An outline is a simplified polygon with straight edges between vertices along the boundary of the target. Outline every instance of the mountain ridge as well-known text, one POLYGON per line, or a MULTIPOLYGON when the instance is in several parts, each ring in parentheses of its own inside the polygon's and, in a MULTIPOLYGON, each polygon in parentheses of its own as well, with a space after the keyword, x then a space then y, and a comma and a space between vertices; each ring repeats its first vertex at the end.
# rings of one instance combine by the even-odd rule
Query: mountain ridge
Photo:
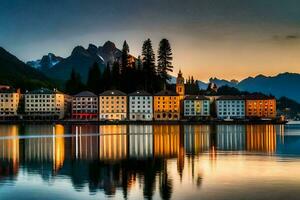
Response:
MULTIPOLYGON (((89 69, 96 62, 99 66, 102 72, 108 63, 112 64, 112 63, 121 61, 122 51, 116 47, 114 43, 110 41, 106 41, 102 46, 97 46, 91 43, 85 48, 80 45, 74 47, 71 53, 68 57, 64 58, 58 57, 62 59, 51 67, 47 66, 40 66, 38 69, 40 70, 49 77, 61 81, 66 81, 69 77, 72 70, 73 69, 80 74, 84 82, 86 81, 89 69)), ((39 60, 35 61, 28 61, 27 63, 31 65, 32 67, 36 67, 39 60)), ((129 55, 132 60, 136 60, 135 56, 129 55)))

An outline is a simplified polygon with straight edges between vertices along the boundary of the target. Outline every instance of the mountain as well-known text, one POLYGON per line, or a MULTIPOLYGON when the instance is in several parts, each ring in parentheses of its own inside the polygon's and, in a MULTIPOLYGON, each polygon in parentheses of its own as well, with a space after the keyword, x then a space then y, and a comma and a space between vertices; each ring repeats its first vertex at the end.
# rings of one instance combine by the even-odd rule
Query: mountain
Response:
POLYGON ((242 91, 257 92, 261 92, 267 94, 271 94, 279 98, 283 96, 285 96, 298 102, 300 102, 300 86, 299 88, 300 80, 300 74, 294 73, 282 73, 275 76, 269 76, 259 75, 255 77, 250 77, 245 79, 238 83, 237 88, 242 91))
MULTIPOLYGON (((70 56, 62 60, 57 64, 53 66, 53 67, 46 71, 47 76, 48 76, 53 79, 61 81, 65 81, 69 79, 72 69, 79 73, 84 81, 87 79, 88 72, 90 67, 96 62, 97 62, 101 70, 105 67, 105 63, 104 61, 97 53, 98 50, 96 46, 90 44, 87 50, 84 47, 80 46, 75 47, 72 52, 70 56)), ((45 71, 41 71, 44 72, 45 74, 45 71)))
POLYGON ((54 55, 56 54, 50 53, 48 55, 44 55, 41 59, 34 61, 28 61, 26 64, 32 67, 40 70, 43 71, 49 70, 51 68, 55 65, 59 63, 64 58, 54 55))
POLYGON ((226 85, 230 87, 236 87, 238 85, 238 81, 236 80, 232 80, 230 81, 222 79, 219 79, 215 77, 216 78, 211 78, 209 79, 209 83, 213 83, 217 85, 217 87, 221 87, 226 85))
POLYGON ((0 84, 8 85, 12 86, 16 88, 20 88, 24 90, 27 89, 29 90, 34 89, 40 87, 53 87, 53 86, 50 80, 42 73, 38 70, 31 67, 27 65, 21 61, 16 57, 4 49, 5 48, 0 47, 0 84))
MULTIPOLYGON (((32 66, 36 67, 49 77, 58 81, 62 82, 68 80, 70 76, 71 70, 73 69, 80 74, 82 79, 84 82, 87 80, 88 72, 91 66, 96 62, 99 66, 102 72, 108 63, 112 64, 114 62, 120 62, 122 53, 115 45, 112 41, 108 41, 102 46, 97 47, 97 46, 93 44, 89 44, 87 49, 81 46, 76 46, 73 50, 70 56, 66 58, 62 58, 54 55, 55 54, 48 54, 48 56, 44 56, 41 60, 27 62, 32 66), (42 61, 44 57, 45 57, 45 62, 42 61)), ((129 59, 134 62, 136 58, 130 55, 129 59)))

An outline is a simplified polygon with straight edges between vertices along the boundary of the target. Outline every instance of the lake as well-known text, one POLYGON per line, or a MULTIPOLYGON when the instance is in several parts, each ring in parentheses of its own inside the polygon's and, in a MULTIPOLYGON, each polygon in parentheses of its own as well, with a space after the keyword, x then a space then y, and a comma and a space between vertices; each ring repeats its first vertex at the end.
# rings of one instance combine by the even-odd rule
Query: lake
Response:
POLYGON ((294 125, 289 126, 281 125, 135 125, 78 125, 66 126, 58 125, 0 125, 0 199, 17 199, 24 200, 41 199, 45 200, 60 199, 84 200, 89 199, 219 199, 300 199, 300 193, 300 126, 294 125))

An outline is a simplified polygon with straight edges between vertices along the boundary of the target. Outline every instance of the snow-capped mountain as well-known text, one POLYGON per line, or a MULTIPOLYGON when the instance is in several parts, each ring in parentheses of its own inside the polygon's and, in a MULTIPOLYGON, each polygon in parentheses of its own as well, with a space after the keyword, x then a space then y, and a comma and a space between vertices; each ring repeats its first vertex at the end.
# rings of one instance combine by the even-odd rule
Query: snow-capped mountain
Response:
POLYGON ((41 59, 34 61, 28 61, 26 64, 34 68, 39 69, 42 71, 45 70, 52 68, 52 67, 60 62, 64 58, 54 55, 56 54, 50 53, 48 55, 44 55, 41 59))

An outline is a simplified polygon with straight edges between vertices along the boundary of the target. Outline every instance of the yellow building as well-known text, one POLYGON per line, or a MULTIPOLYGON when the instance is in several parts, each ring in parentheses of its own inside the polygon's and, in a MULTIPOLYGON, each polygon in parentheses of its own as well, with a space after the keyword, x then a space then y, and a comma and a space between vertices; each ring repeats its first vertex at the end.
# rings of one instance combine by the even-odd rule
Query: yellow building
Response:
POLYGON ((14 90, 8 86, 6 87, 1 87, 0 90, 0 118, 9 118, 16 117, 19 104, 20 96, 20 91, 18 90, 14 90))
POLYGON ((127 118, 127 95, 124 93, 120 91, 116 90, 110 90, 103 92, 99 97, 99 119, 102 120, 126 120, 127 118))

